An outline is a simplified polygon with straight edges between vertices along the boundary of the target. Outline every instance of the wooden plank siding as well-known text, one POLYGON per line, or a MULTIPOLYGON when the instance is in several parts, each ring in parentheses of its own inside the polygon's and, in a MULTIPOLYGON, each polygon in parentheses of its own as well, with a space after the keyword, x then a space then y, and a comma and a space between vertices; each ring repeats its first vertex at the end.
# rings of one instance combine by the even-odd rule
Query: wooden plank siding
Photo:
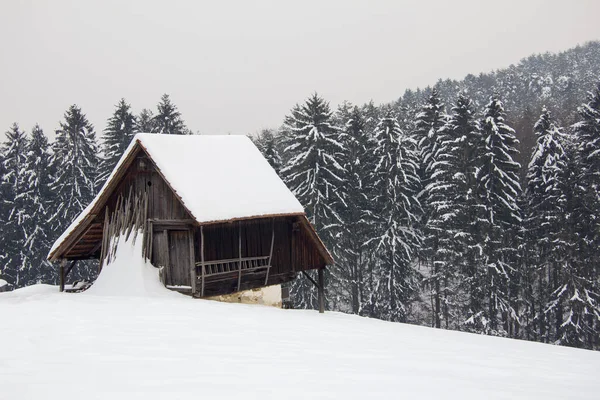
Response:
POLYGON ((168 285, 191 286, 190 268, 191 270, 190 257, 191 259, 189 237, 192 231, 176 230, 168 231, 169 261, 169 265, 167 266, 166 283, 168 285))
MULTIPOLYGON (((235 259, 239 257, 239 245, 238 241, 241 227, 241 243, 242 257, 254 257, 269 256, 271 248, 272 228, 275 232, 271 267, 267 284, 281 283, 289 280, 299 271, 325 267, 327 263, 315 247, 310 234, 297 221, 298 217, 263 218, 244 221, 239 221, 228 223, 205 225, 203 229, 205 239, 204 258, 206 262, 230 259, 235 259), (298 229, 293 229, 295 223, 298 229)), ((201 262, 200 228, 195 230, 195 246, 196 262, 201 262)), ((257 287, 264 286, 264 281, 261 285, 257 277, 257 287)))

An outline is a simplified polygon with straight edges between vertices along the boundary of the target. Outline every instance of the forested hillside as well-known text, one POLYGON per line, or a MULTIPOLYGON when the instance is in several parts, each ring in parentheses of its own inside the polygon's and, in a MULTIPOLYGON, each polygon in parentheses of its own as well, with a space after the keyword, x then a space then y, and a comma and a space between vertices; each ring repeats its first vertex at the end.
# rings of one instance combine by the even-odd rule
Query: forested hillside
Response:
MULTIPOLYGON (((308 215, 337 261, 328 273, 328 308, 382 319, 595 349, 600 348, 600 226, 596 216, 600 214, 600 43, 593 42, 562 53, 533 56, 509 68, 456 81, 440 80, 434 87, 407 91, 395 102, 383 105, 343 103, 335 110, 316 93, 289 111, 280 128, 263 131, 255 138, 259 148, 302 203, 308 215)), ((52 144, 37 125, 29 135, 14 124, 8 131, 0 153, 1 194, 0 229, 3 245, 0 255, 0 277, 17 287, 56 280, 55 269, 44 261, 51 242, 91 200, 135 133, 145 131, 167 134, 190 134, 177 109, 165 94, 154 113, 147 109, 135 116, 126 100, 121 100, 100 136, 77 105, 68 108, 52 144)), ((296 307, 316 307, 316 293, 307 279, 299 276, 292 289, 296 307)), ((78 271, 81 278, 93 278, 96 269, 91 265, 78 271)))
MULTIPOLYGON (((280 129, 263 131, 256 142, 303 204, 337 262, 328 275, 328 302, 329 308, 383 319, 596 349, 600 347, 599 211, 600 141, 600 43, 594 42, 562 53, 532 56, 506 69, 476 76, 470 75, 461 81, 439 80, 433 88, 409 90, 395 102, 385 105, 344 103, 333 111, 326 100, 315 94, 291 110, 280 129)), ((292 291, 298 307, 316 307, 316 293, 306 279, 297 279, 292 291)))

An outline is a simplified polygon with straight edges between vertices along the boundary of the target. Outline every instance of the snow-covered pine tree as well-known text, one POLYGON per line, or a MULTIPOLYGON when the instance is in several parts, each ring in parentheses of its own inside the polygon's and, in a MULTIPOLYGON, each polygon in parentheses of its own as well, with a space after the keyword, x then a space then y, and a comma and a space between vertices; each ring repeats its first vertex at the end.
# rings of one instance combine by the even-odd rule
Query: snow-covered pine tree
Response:
MULTIPOLYGON (((8 188, 3 183, 5 178, 6 172, 4 160, 4 154, 2 149, 0 146, 0 240, 4 241, 7 233, 6 225, 7 211, 9 204, 4 200, 8 198, 8 188)), ((8 280, 13 279, 6 276, 11 273, 7 269, 6 259, 8 258, 9 250, 1 246, 0 251, 0 279, 8 280)))
POLYGON ((24 229, 26 233, 25 249, 28 255, 28 263, 31 267, 31 273, 27 284, 32 284, 40 282, 52 284, 56 282, 57 277, 56 270, 47 262, 46 257, 51 245, 50 241, 51 229, 48 221, 53 200, 51 188, 54 176, 54 172, 51 163, 50 145, 47 137, 37 123, 32 130, 27 151, 27 165, 26 169, 28 189, 24 200, 26 212, 29 218, 24 229))
MULTIPOLYGON (((8 198, 8 188, 3 184, 6 173, 4 160, 5 160, 2 148, 0 148, 0 222, 0 240, 4 241, 7 233, 6 230, 6 221, 8 204, 3 200, 8 198)), ((6 261, 8 257, 8 249, 4 247, 0 247, 0 278, 7 281, 11 279, 7 276, 10 272, 5 271, 7 265, 6 261)))
POLYGON ((180 113, 175 105, 171 101, 169 95, 164 94, 157 106, 157 113, 153 118, 153 128, 152 132, 163 134, 186 134, 190 131, 186 127, 180 113))
POLYGON ((28 144, 26 133, 19 128, 18 124, 14 123, 6 133, 7 140, 2 147, 4 173, 2 183, 4 196, 2 200, 4 213, 3 242, 2 248, 4 253, 3 278, 15 287, 21 287, 27 283, 30 272, 27 262, 27 253, 25 249, 26 236, 24 229, 30 216, 26 212, 24 199, 28 189, 26 172, 27 168, 27 148, 28 144))
POLYGON ((478 123, 475 117, 472 101, 466 94, 460 92, 446 123, 439 133, 443 137, 445 150, 441 159, 440 174, 443 191, 434 190, 433 194, 441 197, 441 204, 447 212, 438 214, 445 217, 435 224, 443 231, 440 232, 446 250, 447 262, 444 272, 444 281, 449 281, 444 286, 444 300, 442 310, 446 325, 457 329, 468 318, 469 309, 480 308, 473 300, 472 294, 479 290, 474 281, 475 269, 479 261, 479 249, 477 241, 478 217, 481 213, 481 207, 477 194, 476 174, 483 143, 478 123))
POLYGON ((590 348, 600 348, 600 255, 598 251, 600 247, 600 82, 594 91, 589 94, 588 101, 578 109, 580 120, 573 126, 577 147, 578 161, 577 182, 580 189, 579 198, 580 206, 576 217, 579 224, 578 231, 580 239, 578 245, 578 266, 570 271, 571 286, 566 295, 571 303, 565 311, 568 314, 564 323, 563 343, 574 346, 590 348))
POLYGON ((373 184, 376 189, 378 208, 378 236, 370 241, 376 244, 378 263, 374 271, 376 286, 370 300, 373 311, 377 317, 392 321, 406 321, 417 286, 417 280, 411 263, 415 257, 422 238, 418 228, 418 216, 421 210, 417 196, 420 185, 418 174, 418 160, 415 149, 416 143, 414 139, 407 136, 403 133, 393 112, 389 111, 379 122, 375 134, 377 145, 375 153, 376 162, 373 174, 373 184))
POLYGON ((56 228, 62 230, 90 203, 95 194, 95 183, 97 179, 99 162, 98 147, 93 126, 77 105, 73 105, 65 112, 64 121, 60 123, 60 129, 56 131, 56 138, 53 144, 52 164, 56 167, 56 176, 53 185, 56 200, 52 219, 56 228))
POLYGON ((521 221, 521 212, 517 201, 521 191, 518 176, 520 165, 513 159, 517 153, 515 131, 505 123, 505 113, 503 105, 497 94, 493 94, 486 107, 481 127, 485 147, 481 159, 481 166, 478 172, 479 192, 485 215, 482 219, 479 242, 483 250, 483 265, 476 273, 475 279, 483 290, 483 300, 484 307, 480 310, 473 310, 474 314, 469 317, 468 324, 473 330, 496 334, 507 334, 513 320, 516 316, 512 303, 514 293, 510 293, 511 279, 515 279, 516 271, 517 245, 515 241, 521 221), (500 326, 499 321, 504 322, 504 326, 500 326))
POLYGON ((375 163, 374 152, 376 144, 371 132, 367 132, 367 125, 362 111, 357 107, 349 103, 343 103, 338 109, 335 115, 336 125, 340 127, 341 131, 340 139, 345 149, 340 153, 339 161, 344 170, 345 190, 348 195, 341 213, 344 224, 338 239, 340 251, 332 272, 336 286, 330 290, 330 297, 337 297, 337 302, 342 308, 356 314, 370 315, 370 311, 367 306, 370 271, 374 260, 372 249, 365 245, 374 232, 374 215, 376 211, 373 206, 374 194, 371 169, 375 163))
POLYGON ((279 174, 282 166, 282 159, 280 155, 281 138, 276 131, 269 129, 263 129, 254 140, 255 143, 263 155, 276 172, 279 174))
MULTIPOLYGON (((525 326, 526 331, 536 338, 549 339, 550 324, 547 320, 547 308, 550 298, 549 294, 560 285, 560 275, 567 251, 563 244, 564 216, 566 212, 566 191, 571 189, 565 187, 564 175, 567 170, 567 157, 563 146, 565 139, 554 123, 548 110, 544 108, 539 119, 534 125, 534 130, 537 140, 528 167, 525 197, 527 202, 524 212, 528 253, 528 263, 522 275, 524 286, 526 308, 523 313, 530 326, 525 326)), ((555 319, 555 332, 559 333, 562 322, 562 303, 554 302, 554 315, 548 315, 548 319, 555 319)))
POLYGON ((154 125, 154 116, 152 111, 148 109, 144 108, 137 117, 137 125, 139 132, 148 133, 155 132, 154 125))
POLYGON ((424 237, 424 241, 420 251, 420 258, 427 265, 428 273, 424 281, 425 285, 429 288, 432 301, 432 326, 440 328, 443 314, 448 323, 448 312, 447 302, 453 273, 450 255, 449 241, 451 237, 448 223, 451 216, 449 208, 450 197, 448 193, 448 174, 452 167, 448 155, 447 143, 443 130, 446 120, 444 106, 435 87, 420 111, 416 116, 414 134, 418 144, 419 160, 419 175, 422 187, 419 197, 423 210, 421 222, 421 227, 424 237), (445 303, 443 312, 441 303, 445 303))
MULTIPOLYGON (((98 146, 93 126, 78 106, 73 105, 65 112, 64 121, 60 123, 60 129, 56 131, 56 137, 53 145, 52 164, 56 170, 55 180, 51 186, 54 193, 53 213, 50 219, 55 236, 59 235, 73 220, 94 198, 99 163, 98 146)), ((81 264, 71 273, 82 278, 89 278, 93 272, 90 266, 81 264)))
POLYGON ((117 105, 113 115, 108 119, 106 127, 104 131, 102 147, 103 149, 103 156, 100 162, 100 166, 98 176, 98 187, 101 187, 111 173, 118 161, 137 132, 137 123, 136 118, 130 110, 131 106, 122 98, 117 105))
MULTIPOLYGON (((344 150, 338 139, 338 128, 332 124, 332 113, 328 103, 315 93, 301 106, 294 107, 286 118, 283 129, 285 167, 280 171, 283 179, 304 207, 308 217, 327 246, 335 255, 337 248, 335 238, 342 224, 339 209, 345 201, 343 174, 344 170, 338 161, 339 153, 344 150)), ((300 308, 316 308, 317 304, 316 291, 310 281, 303 276, 293 282, 292 295, 296 306, 300 308)))

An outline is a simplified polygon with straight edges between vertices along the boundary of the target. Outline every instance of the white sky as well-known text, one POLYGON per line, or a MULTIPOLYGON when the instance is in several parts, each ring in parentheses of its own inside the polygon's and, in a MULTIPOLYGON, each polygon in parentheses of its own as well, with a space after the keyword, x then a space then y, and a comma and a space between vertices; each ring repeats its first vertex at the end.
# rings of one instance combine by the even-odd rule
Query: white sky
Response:
POLYGON ((372 99, 377 103, 395 100, 407 89, 434 84, 438 78, 458 78, 507 66, 532 53, 565 50, 579 43, 600 39, 600 0, 411 1, 285 0, 235 1, 54 1, 1 0, 0 12, 0 131, 6 131, 15 120, 27 131, 38 121, 48 134, 54 131, 69 105, 78 104, 100 133, 119 99, 124 96, 137 114, 142 108, 154 109, 162 93, 169 93, 191 129, 205 134, 252 133, 266 127, 277 127, 293 105, 317 91, 335 106, 343 100, 362 103, 372 99))

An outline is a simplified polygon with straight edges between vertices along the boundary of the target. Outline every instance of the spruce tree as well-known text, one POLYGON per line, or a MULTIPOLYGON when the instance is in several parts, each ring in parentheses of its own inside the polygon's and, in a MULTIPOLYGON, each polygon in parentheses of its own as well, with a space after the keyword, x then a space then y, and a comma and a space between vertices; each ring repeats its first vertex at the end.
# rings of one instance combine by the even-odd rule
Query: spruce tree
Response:
POLYGON ((148 109, 144 108, 140 113, 137 119, 137 127, 140 132, 146 133, 150 133, 155 132, 154 121, 154 116, 152 111, 148 109))
MULTIPOLYGON (((7 199, 9 194, 8 189, 3 183, 6 175, 5 162, 4 154, 2 148, 0 148, 0 218, 0 239, 4 240, 7 236, 6 223, 8 204, 4 199, 7 199)), ((3 246, 0 249, 0 279, 7 280, 12 279, 7 276, 11 274, 7 269, 8 249, 3 246)))
MULTIPOLYGON (((442 304, 447 311, 448 289, 451 284, 450 280, 452 275, 450 257, 448 222, 451 216, 448 209, 450 198, 446 192, 448 188, 448 179, 447 175, 451 168, 451 161, 448 157, 447 143, 443 129, 446 121, 446 117, 443 104, 435 87, 416 117, 414 134, 418 143, 419 159, 419 172, 422 188, 419 198, 424 211, 421 222, 424 240, 420 256, 429 269, 429 275, 424 281, 430 289, 433 305, 432 316, 432 326, 441 328, 442 312, 442 304)), ((444 313, 448 322, 448 311, 444 313)))
MULTIPOLYGON (((56 137, 52 147, 52 164, 56 170, 56 174, 52 187, 54 195, 53 213, 50 219, 55 236, 59 235, 94 198, 96 185, 99 162, 98 147, 93 126, 78 106, 73 105, 65 112, 64 121, 60 123, 60 129, 56 131, 56 137)), ((80 266, 73 271, 81 277, 89 277, 92 268, 80 266)))
POLYGON ((278 174, 279 174, 282 167, 282 159, 280 155, 281 138, 274 130, 266 129, 259 133, 258 137, 254 141, 258 148, 269 163, 278 174))
MULTIPOLYGON (((52 147, 52 164, 56 170, 56 174, 52 187, 54 195, 53 213, 50 219, 55 236, 59 235, 81 212, 95 197, 98 169, 100 161, 94 128, 78 106, 73 105, 65 112, 64 121, 60 123, 60 129, 56 131, 56 137, 52 147)), ((83 262, 71 273, 73 278, 91 279, 95 273, 95 269, 89 264, 83 262)))
POLYGON ((189 130, 187 129, 179 111, 175 105, 171 101, 169 95, 164 94, 161 99, 157 107, 157 114, 153 117, 152 124, 153 132, 164 134, 188 134, 189 130))
POLYGON ((421 237, 418 227, 418 216, 421 210, 417 195, 420 185, 418 174, 418 161, 415 150, 416 142, 401 131, 397 120, 392 111, 388 111, 378 124, 375 134, 377 142, 375 167, 373 173, 373 182, 378 198, 378 237, 372 240, 376 245, 378 264, 375 269, 376 285, 371 300, 374 313, 380 318, 392 321, 406 321, 417 288, 415 272, 410 264, 416 256, 421 237))
POLYGON ((27 180, 27 148, 28 144, 26 133, 19 128, 18 124, 14 123, 6 134, 7 139, 2 147, 4 175, 1 183, 3 187, 3 196, 2 200, 4 213, 3 242, 4 263, 3 278, 15 287, 21 287, 27 283, 30 272, 25 248, 26 236, 24 229, 30 218, 25 207, 25 196, 28 189, 27 180))
MULTIPOLYGON (((441 128, 445 125, 446 117, 443 104, 435 87, 425 103, 415 117, 414 129, 413 134, 417 143, 417 147, 419 155, 419 176, 422 183, 422 187, 426 187, 430 182, 434 175, 439 149, 443 142, 439 138, 441 128)), ((427 196, 427 192, 422 195, 427 196)))
POLYGON ((569 272, 569 277, 571 281, 571 287, 567 294, 571 304, 568 306, 563 343, 579 347, 600 348, 600 284, 599 280, 600 268, 600 257, 597 252, 600 247, 600 124, 600 82, 597 86, 593 92, 589 93, 588 102, 579 107, 578 111, 580 119, 573 127, 577 143, 578 167, 577 176, 579 205, 577 214, 579 243, 577 264, 569 272))
MULTIPOLYGON (((301 106, 294 107, 286 118, 283 129, 286 166, 280 171, 283 179, 304 207, 308 217, 327 246, 335 255, 337 242, 333 239, 343 223, 338 211, 345 200, 343 186, 343 168, 338 161, 339 154, 344 148, 338 140, 338 130, 332 123, 332 113, 328 103, 315 93, 301 106)), ((315 308, 317 297, 312 284, 304 277, 295 280, 292 289, 292 295, 297 306, 303 308, 315 308)))
MULTIPOLYGON (((528 168, 526 192, 525 224, 530 254, 528 268, 524 272, 526 276, 526 288, 531 287, 527 303, 530 308, 527 312, 532 327, 527 329, 538 337, 548 337, 549 326, 547 322, 547 306, 549 302, 549 288, 556 287, 561 283, 560 275, 567 249, 563 248, 563 229, 566 229, 563 217, 566 212, 566 191, 571 189, 565 186, 565 174, 568 168, 563 135, 555 125, 548 110, 544 108, 540 117, 533 127, 537 139, 528 168)), ((562 322, 562 305, 558 301, 553 308, 556 314, 548 316, 557 320, 554 332, 559 333, 562 322)))
POLYGON ((446 153, 445 160, 448 167, 443 174, 444 181, 447 187, 444 191, 448 200, 447 209, 446 229, 449 264, 448 271, 453 273, 456 283, 455 287, 446 286, 449 295, 445 297, 444 317, 453 317, 458 323, 462 323, 471 314, 469 310, 480 309, 481 305, 477 303, 477 293, 480 289, 474 279, 476 267, 480 261, 480 249, 478 241, 478 222, 482 211, 478 196, 476 175, 479 168, 479 159, 482 152, 483 142, 471 99, 465 93, 460 92, 446 124, 441 130, 445 140, 446 153))
POLYGON ((483 140, 485 144, 478 171, 479 193, 484 214, 481 220, 479 243, 482 249, 483 264, 479 266, 474 279, 483 291, 481 301, 484 306, 481 310, 474 310, 468 321, 472 329, 494 334, 507 334, 512 321, 516 317, 513 305, 513 295, 510 291, 511 287, 511 279, 516 279, 517 244, 514 239, 519 231, 521 220, 521 212, 518 201, 521 192, 518 175, 520 166, 514 159, 517 152, 516 146, 518 142, 513 129, 505 123, 505 113, 503 104, 495 93, 487 104, 481 125, 483 140), (504 322, 504 326, 500 326, 499 321, 504 322))
POLYGON ((337 123, 341 130, 340 136, 344 149, 340 154, 340 162, 344 170, 345 189, 348 194, 341 212, 344 221, 338 241, 341 250, 332 273, 335 279, 337 286, 335 295, 339 298, 338 303, 343 304, 344 308, 356 314, 370 314, 367 303, 370 272, 373 262, 373 253, 371 248, 366 244, 374 232, 374 214, 377 210, 373 206, 374 192, 371 169, 375 162, 374 153, 376 143, 371 133, 367 132, 367 126, 363 113, 359 108, 348 103, 344 103, 338 109, 335 116, 337 123))
POLYGON ((26 191, 25 204, 25 210, 29 217, 25 229, 26 235, 25 248, 28 255, 28 263, 31 267, 32 272, 29 278, 28 285, 40 282, 52 284, 56 282, 57 275, 55 269, 47 262, 46 257, 51 246, 51 230, 48 220, 52 210, 53 195, 51 188, 54 176, 54 172, 51 163, 50 145, 47 137, 37 123, 32 130, 27 153, 27 165, 26 169, 28 190, 26 191))
POLYGON ((113 114, 109 119, 106 127, 104 131, 102 147, 103 147, 103 156, 100 163, 98 178, 99 183, 98 188, 104 183, 111 173, 113 169, 133 138, 137 130, 137 124, 135 116, 131 113, 129 104, 122 98, 117 105, 113 114))

